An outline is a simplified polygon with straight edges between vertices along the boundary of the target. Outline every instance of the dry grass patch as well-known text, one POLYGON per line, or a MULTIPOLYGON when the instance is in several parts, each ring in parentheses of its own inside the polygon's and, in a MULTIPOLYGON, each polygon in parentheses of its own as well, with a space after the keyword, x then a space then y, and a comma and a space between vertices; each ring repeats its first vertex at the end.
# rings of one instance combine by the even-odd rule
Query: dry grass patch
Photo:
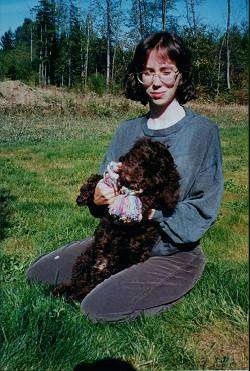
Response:
POLYGON ((244 240, 246 241, 248 233, 248 221, 247 217, 241 216, 238 223, 235 223, 235 224, 231 226, 232 230, 233 231, 239 235, 241 235, 244 240))
POLYGON ((200 364, 202 369, 225 369, 248 370, 248 334, 235 329, 231 324, 225 321, 218 321, 209 327, 204 329, 204 331, 198 334, 193 334, 191 346, 197 354, 198 363, 200 364))
POLYGON ((233 117, 236 122, 244 120, 248 115, 248 107, 247 105, 243 105, 231 104, 229 105, 216 103, 206 102, 204 103, 200 101, 195 101, 187 104, 187 106, 194 110, 195 111, 200 113, 209 117, 216 115, 221 115, 222 117, 229 116, 233 117))
POLYGON ((248 171, 244 168, 243 170, 233 171, 227 171, 226 174, 226 178, 229 179, 233 179, 233 180, 235 184, 240 186, 244 186, 246 194, 247 194, 248 188, 248 181, 249 176, 248 171))

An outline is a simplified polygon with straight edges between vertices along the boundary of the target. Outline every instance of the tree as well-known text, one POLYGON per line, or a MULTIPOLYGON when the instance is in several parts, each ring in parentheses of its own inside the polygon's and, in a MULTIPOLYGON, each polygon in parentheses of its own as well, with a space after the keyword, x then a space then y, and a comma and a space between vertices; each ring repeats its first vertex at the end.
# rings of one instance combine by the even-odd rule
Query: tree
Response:
POLYGON ((81 82, 82 70, 82 61, 83 55, 82 57, 83 50, 82 43, 83 45, 81 21, 79 8, 75 5, 74 1, 71 0, 69 10, 69 18, 68 41, 68 85, 69 87, 77 83, 81 82))
POLYGON ((96 19, 97 19, 95 23, 97 28, 99 32, 96 32, 102 41, 99 50, 99 59, 103 55, 102 42, 106 41, 105 42, 105 64, 106 68, 105 72, 106 78, 106 90, 109 91, 111 86, 112 81, 111 80, 114 75, 115 61, 116 50, 118 45, 122 21, 121 16, 121 0, 108 0, 102 1, 96 0, 95 3, 97 9, 98 7, 99 13, 96 19))
POLYGON ((205 25, 197 25, 196 34, 193 33, 193 29, 187 26, 184 27, 181 33, 182 37, 192 52, 193 70, 193 75, 195 84, 198 88, 198 90, 209 96, 210 100, 214 96, 217 84, 217 64, 217 42, 218 30, 212 30, 208 29, 205 25))
POLYGON ((39 0, 38 6, 34 7, 33 10, 35 12, 36 24, 36 35, 38 42, 39 73, 39 82, 43 84, 55 84, 55 64, 57 56, 56 20, 56 5, 55 0, 39 0))
POLYGON ((221 69, 221 63, 222 53, 225 42, 225 36, 223 36, 220 47, 219 46, 218 61, 218 67, 217 78, 217 82, 216 95, 218 98, 220 90, 220 85, 221 69))
POLYGON ((227 0, 227 19, 226 36, 226 41, 227 59, 227 75, 226 73, 227 79, 227 88, 229 91, 231 87, 230 80, 230 46, 229 42, 230 32, 230 27, 231 9, 231 0, 227 0))
POLYGON ((106 16, 107 30, 106 34, 107 42, 107 60, 106 79, 106 84, 107 90, 109 93, 110 85, 110 63, 111 55, 110 57, 111 49, 111 40, 112 36, 111 31, 112 33, 111 26, 112 12, 111 5, 112 7, 111 0, 106 0, 106 16))
POLYGON ((192 29, 194 35, 195 35, 197 31, 198 21, 196 9, 197 7, 201 2, 201 0, 185 0, 186 6, 186 16, 189 27, 192 29))
POLYGON ((164 30, 167 28, 170 30, 173 26, 173 18, 170 14, 170 12, 173 8, 174 9, 175 4, 175 0, 161 0, 161 7, 162 13, 161 11, 162 17, 162 30, 164 30))
POLYGON ((7 32, 5 32, 1 38, 1 44, 3 51, 12 50, 10 49, 14 48, 14 35, 11 30, 10 28, 7 32))
POLYGON ((170 31, 174 29, 177 23, 175 18, 171 14, 171 10, 173 10, 176 2, 175 0, 132 0, 131 7, 131 14, 129 23, 129 27, 131 30, 131 36, 135 43, 140 39, 144 37, 148 34, 153 32, 167 29, 170 31))
MULTIPOLYGON (((248 67, 249 63, 248 58, 248 49, 249 37, 248 28, 247 24, 242 24, 241 27, 234 25, 230 27, 230 36, 229 34, 230 42, 230 90, 243 89, 248 89, 248 67)), ((224 56, 225 60, 224 65, 226 65, 224 68, 225 73, 223 75, 227 77, 228 71, 227 66, 227 54, 228 53, 224 52, 224 56)), ((228 81, 225 77, 226 82, 225 84, 228 91, 228 81)))
POLYGON ((92 17, 90 12, 88 12, 86 19, 86 43, 85 54, 84 63, 83 74, 84 86, 86 90, 87 84, 88 73, 89 57, 90 42, 90 38, 92 27, 92 17))
MULTIPOLYGON (((135 42, 144 37, 149 33, 154 31, 159 30, 158 24, 159 20, 161 21, 162 14, 162 10, 159 6, 160 3, 154 0, 132 0, 131 7, 130 17, 130 21, 129 26, 131 30, 131 36, 132 34, 135 42), (157 21, 158 18, 158 23, 157 21), (157 22, 157 27, 156 25, 157 22)), ((165 20, 165 13, 164 18, 165 20)))
POLYGON ((29 18, 25 18, 23 24, 16 29, 15 34, 15 44, 18 45, 22 44, 22 45, 30 50, 30 61, 33 62, 34 39, 33 31, 35 27, 35 26, 34 22, 30 19, 29 18))

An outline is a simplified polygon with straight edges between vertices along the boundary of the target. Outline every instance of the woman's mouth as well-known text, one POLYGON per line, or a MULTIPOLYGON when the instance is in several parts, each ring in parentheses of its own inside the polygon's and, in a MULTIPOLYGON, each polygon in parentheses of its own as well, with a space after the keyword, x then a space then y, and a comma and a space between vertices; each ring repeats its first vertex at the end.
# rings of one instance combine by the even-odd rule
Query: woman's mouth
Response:
POLYGON ((164 96, 164 92, 153 92, 149 94, 151 95, 150 96, 154 99, 160 99, 164 96))

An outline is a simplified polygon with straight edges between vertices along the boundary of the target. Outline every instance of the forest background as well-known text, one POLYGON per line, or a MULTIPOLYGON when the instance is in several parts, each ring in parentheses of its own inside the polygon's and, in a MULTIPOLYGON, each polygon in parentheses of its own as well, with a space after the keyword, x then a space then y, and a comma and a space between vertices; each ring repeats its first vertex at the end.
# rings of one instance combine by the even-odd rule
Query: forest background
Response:
POLYGON ((111 93, 116 94, 121 91, 125 72, 134 50, 135 46, 141 38, 153 31, 166 30, 178 33, 192 50, 193 58, 193 71, 194 79, 200 97, 205 100, 218 102, 246 104, 248 99, 248 22, 237 24, 232 23, 232 7, 231 0, 225 0, 225 12, 226 16, 225 25, 221 27, 213 27, 203 23, 199 16, 199 6, 207 0, 182 0, 181 14, 176 13, 176 6, 181 0, 132 0, 128 2, 120 0, 92 0, 84 3, 84 7, 80 7, 80 2, 75 0, 39 0, 36 5, 31 9, 30 18, 25 18, 22 25, 14 31, 10 29, 1 36, 0 63, 0 80, 20 80, 28 85, 55 86, 73 89, 78 92, 85 93, 92 91, 98 94, 111 93), (186 22, 179 21, 184 17, 186 22))

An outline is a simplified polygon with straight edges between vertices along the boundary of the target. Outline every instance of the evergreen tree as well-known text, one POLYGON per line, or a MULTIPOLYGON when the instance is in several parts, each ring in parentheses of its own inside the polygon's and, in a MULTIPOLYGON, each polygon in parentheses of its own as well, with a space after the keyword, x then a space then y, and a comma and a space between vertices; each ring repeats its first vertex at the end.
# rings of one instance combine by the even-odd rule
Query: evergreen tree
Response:
POLYGON ((5 32, 1 38, 1 44, 3 51, 7 51, 12 49, 13 47, 14 49, 14 35, 11 30, 10 28, 7 32, 5 32))
POLYGON ((75 5, 74 1, 70 0, 69 17, 69 22, 68 45, 68 85, 69 87, 73 85, 81 83, 82 70, 83 48, 83 39, 81 21, 80 12, 79 8, 75 5))
POLYGON ((36 35, 38 42, 38 51, 39 65, 39 82, 43 84, 55 84, 55 64, 57 57, 57 45, 56 22, 56 4, 54 0, 39 0, 39 5, 32 9, 36 15, 36 35))

